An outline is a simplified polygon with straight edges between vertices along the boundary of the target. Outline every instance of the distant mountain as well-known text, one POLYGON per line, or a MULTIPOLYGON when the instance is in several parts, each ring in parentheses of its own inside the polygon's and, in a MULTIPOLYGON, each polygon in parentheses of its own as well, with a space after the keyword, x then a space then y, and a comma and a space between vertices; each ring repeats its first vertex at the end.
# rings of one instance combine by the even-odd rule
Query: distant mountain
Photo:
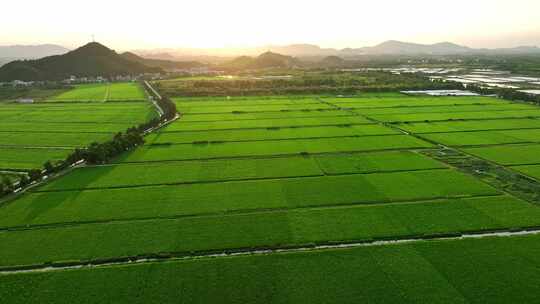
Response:
POLYGON ((339 54, 339 50, 334 49, 330 48, 322 48, 316 45, 308 44, 292 44, 294 45, 282 46, 268 46, 267 48, 269 51, 290 56, 294 56, 296 57, 303 56, 301 57, 308 56, 334 56, 339 54))
POLYGON ((145 55, 142 57, 149 59, 150 59, 169 60, 174 61, 178 59, 174 56, 168 53, 164 52, 165 53, 158 53, 145 55))
POLYGON ((92 42, 75 50, 62 55, 51 56, 36 60, 14 61, 0 67, 0 81, 22 80, 26 81, 47 80, 59 80, 67 78, 72 75, 80 77, 110 76, 136 74, 148 72, 158 72, 162 69, 154 67, 149 67, 141 63, 129 60, 119 55, 114 51, 96 42, 92 42))
POLYGON ((520 47, 512 48, 503 48, 490 50, 482 49, 477 51, 483 51, 491 54, 506 55, 519 55, 536 54, 540 54, 540 48, 539 48, 535 46, 518 46, 520 47))
POLYGON ((199 62, 193 61, 178 61, 158 59, 145 58, 137 55, 131 52, 126 52, 121 54, 122 57, 128 60, 142 64, 149 67, 160 68, 164 70, 169 71, 188 69, 205 67, 205 65, 199 62))
POLYGON ((245 55, 254 57, 258 54, 267 51, 297 58, 314 57, 318 57, 319 60, 325 57, 331 56, 348 57, 368 55, 408 56, 423 55, 461 55, 476 54, 501 55, 524 54, 540 54, 540 48, 532 46, 526 46, 514 48, 500 49, 477 49, 459 45, 449 42, 444 42, 432 44, 421 44, 390 40, 372 47, 350 48, 340 49, 324 48, 311 44, 296 44, 281 46, 268 46, 243 49, 239 48, 211 49, 191 49, 187 48, 179 49, 163 49, 151 51, 137 51, 138 54, 146 54, 145 57, 152 58, 159 55, 159 59, 168 59, 164 56, 170 56, 184 60, 203 60, 201 58, 209 58, 213 62, 220 62, 219 58, 232 58, 239 55, 245 55), (156 54, 151 56, 148 54, 156 54))
POLYGON ((44 44, 42 45, 20 45, 4 46, 0 46, 0 58, 6 58, 29 59, 33 59, 40 58, 48 56, 59 55, 69 52, 69 49, 58 45, 50 44, 44 44))
POLYGON ((225 63, 220 66, 224 68, 235 69, 255 69, 278 68, 291 68, 300 65, 300 61, 293 57, 280 54, 268 51, 262 54, 257 57, 241 56, 236 58, 231 61, 225 63))
POLYGON ((467 53, 473 50, 470 48, 447 42, 438 43, 429 45, 412 43, 391 40, 372 47, 368 47, 352 50, 349 49, 347 52, 352 52, 358 54, 381 55, 438 55, 461 54, 467 53))
POLYGON ((342 67, 346 65, 346 61, 342 58, 337 56, 328 56, 324 58, 319 62, 319 64, 320 66, 326 68, 331 68, 342 67))
POLYGON ((476 49, 447 42, 438 43, 429 45, 403 42, 390 40, 373 47, 366 47, 358 49, 354 49, 342 50, 349 54, 386 55, 468 55, 476 54, 497 55, 530 54, 540 54, 540 48, 533 46, 524 46, 513 48, 487 49, 476 49))

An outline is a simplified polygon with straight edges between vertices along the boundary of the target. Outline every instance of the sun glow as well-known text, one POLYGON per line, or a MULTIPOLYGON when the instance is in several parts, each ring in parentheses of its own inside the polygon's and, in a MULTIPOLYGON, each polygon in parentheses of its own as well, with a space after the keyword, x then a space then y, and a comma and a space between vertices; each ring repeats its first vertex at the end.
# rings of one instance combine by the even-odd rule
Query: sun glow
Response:
POLYGON ((2 11, 6 12, 0 20, 2 31, 0 44, 58 43, 73 47, 88 41, 93 33, 98 40, 119 49, 150 47, 239 47, 272 44, 307 43, 316 43, 326 47, 355 47, 377 43, 389 39, 407 40, 426 43, 450 40, 474 45, 476 37, 482 35, 484 44, 505 44, 504 37, 516 34, 521 35, 523 43, 540 44, 540 22, 537 15, 540 8, 540 2, 536 0, 516 0, 512 1, 482 0, 471 1, 457 0, 447 4, 425 0, 399 1, 381 0, 376 2, 339 0, 331 1, 249 1, 245 0, 217 1, 204 0, 194 1, 174 1, 158 0, 147 2, 95 0, 91 2, 62 0, 50 1, 10 1, 2 4, 2 11), (13 12, 24 12, 24 18, 13 12))

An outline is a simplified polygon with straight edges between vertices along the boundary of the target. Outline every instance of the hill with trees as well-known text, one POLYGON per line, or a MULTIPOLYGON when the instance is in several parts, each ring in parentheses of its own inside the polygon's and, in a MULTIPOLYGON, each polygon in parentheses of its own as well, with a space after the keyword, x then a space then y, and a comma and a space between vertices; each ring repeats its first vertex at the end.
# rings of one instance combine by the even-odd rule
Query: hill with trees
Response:
POLYGON ((24 60, 14 61, 0 67, 0 81, 7 81, 18 80, 29 81, 52 80, 61 80, 71 76, 86 77, 128 75, 156 72, 160 72, 162 68, 156 67, 150 67, 138 62, 126 59, 112 50, 96 42, 91 42, 77 49, 62 55, 50 56, 35 60, 24 60))
POLYGON ((284 68, 292 68, 297 67, 302 65, 300 61, 293 57, 279 54, 268 51, 256 57, 243 56, 236 58, 231 61, 225 63, 220 67, 227 69, 240 70, 253 69, 284 68))

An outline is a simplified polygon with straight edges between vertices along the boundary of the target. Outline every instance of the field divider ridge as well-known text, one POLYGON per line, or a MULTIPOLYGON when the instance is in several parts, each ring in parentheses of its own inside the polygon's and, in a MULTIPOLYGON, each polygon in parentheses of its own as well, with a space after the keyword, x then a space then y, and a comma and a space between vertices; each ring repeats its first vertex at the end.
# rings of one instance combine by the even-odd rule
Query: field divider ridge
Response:
POLYGON ((532 227, 505 229, 495 229, 440 233, 394 237, 385 237, 360 240, 334 241, 307 243, 284 246, 265 246, 189 252, 162 252, 146 254, 139 254, 135 256, 127 256, 79 261, 60 261, 41 264, 8 266, 0 266, 0 275, 6 275, 22 273, 61 271, 72 269, 107 267, 127 265, 189 260, 209 259, 244 256, 257 256, 275 254, 332 250, 342 250, 361 247, 388 246, 419 242, 431 242, 498 237, 510 237, 540 234, 540 227, 532 227))

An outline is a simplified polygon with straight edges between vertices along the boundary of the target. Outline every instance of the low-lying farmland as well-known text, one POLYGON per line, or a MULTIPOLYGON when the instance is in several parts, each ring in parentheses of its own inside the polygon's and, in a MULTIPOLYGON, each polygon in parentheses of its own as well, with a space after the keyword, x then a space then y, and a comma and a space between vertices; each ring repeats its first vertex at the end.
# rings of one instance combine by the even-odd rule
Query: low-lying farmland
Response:
POLYGON ((269 112, 251 112, 229 113, 207 114, 201 114, 183 115, 181 122, 204 122, 227 121, 250 120, 280 119, 310 118, 354 116, 356 114, 336 109, 330 109, 326 110, 311 110, 291 111, 269 112))
POLYGON ((72 89, 57 96, 53 97, 48 100, 52 101, 67 101, 102 102, 106 100, 109 87, 108 84, 89 84, 84 85, 77 85, 72 89))
POLYGON ((255 212, 221 216, 213 215, 161 220, 127 221, 113 223, 80 225, 42 229, 23 230, 0 234, 0 242, 12 250, 0 252, 0 266, 37 264, 50 261, 55 262, 75 260, 94 260, 108 258, 123 257, 155 252, 184 253, 219 251, 227 249, 268 247, 278 244, 285 246, 305 246, 311 244, 324 244, 331 241, 356 242, 387 237, 391 235, 397 239, 417 235, 436 235, 447 232, 458 233, 474 232, 484 229, 503 229, 507 227, 532 227, 540 223, 540 209, 527 203, 505 196, 460 199, 448 199, 433 201, 373 206, 358 205, 335 208, 314 208, 255 212), (28 248, 28 243, 39 243, 40 247, 28 248), (81 244, 75 247, 68 244, 81 244))
POLYGON ((357 98, 334 98, 322 97, 323 100, 344 108, 358 109, 367 108, 414 107, 439 106, 473 105, 499 105, 503 102, 495 98, 483 97, 428 97, 416 96, 412 97, 406 96, 400 96, 402 97, 378 98, 365 97, 357 98))
POLYGON ((521 119, 508 119, 486 120, 446 121, 448 122, 428 122, 397 124, 396 126, 409 132, 416 133, 428 133, 451 132, 463 132, 476 131, 522 129, 540 129, 540 119, 534 119, 525 118, 521 119))
POLYGON ((118 101, 144 101, 146 98, 144 91, 138 83, 103 83, 99 84, 91 84, 75 85, 72 89, 53 97, 49 98, 48 101, 53 102, 95 102, 118 101))
POLYGON ((533 143, 540 142, 540 129, 521 129, 517 130, 499 130, 481 131, 463 132, 441 133, 425 134, 421 135, 423 138, 446 145, 453 146, 493 145, 500 144, 527 143, 533 143))
POLYGON ((536 144, 531 145, 507 145, 490 147, 468 148, 463 150, 466 152, 476 156, 502 165, 517 165, 536 164, 540 164, 540 145, 536 144))
POLYGON ((383 135, 381 136, 349 137, 339 138, 298 139, 290 140, 271 140, 248 142, 209 143, 191 144, 146 146, 125 157, 118 160, 120 162, 142 162, 172 160, 185 160, 242 157, 305 154, 312 154, 346 152, 362 152, 382 150, 408 149, 429 148, 434 146, 426 142, 406 135, 383 135))
MULTIPOLYGON (((0 168, 25 170, 41 168, 44 162, 62 160, 76 148, 86 147, 93 142, 102 142, 112 139, 115 133, 124 132, 129 128, 145 122, 157 115, 150 102, 94 103, 82 103, 74 101, 67 103, 6 104, 1 104, 0 109, 2 124, 0 124, 0 168)), ((91 90, 97 90, 94 85, 91 90)))
POLYGON ((462 120, 472 120, 495 119, 523 118, 540 117, 540 109, 536 108, 526 110, 514 110, 496 111, 486 112, 482 111, 476 112, 462 112, 440 113, 414 114, 399 114, 377 115, 370 115, 371 118, 386 122, 422 122, 439 121, 462 120))
POLYGON ((32 148, 24 147, 20 148, 8 147, 0 147, 0 169, 6 169, 15 170, 19 169, 24 170, 39 168, 47 161, 53 161, 51 162, 62 160, 73 150, 69 149, 41 148, 32 148))
POLYGON ((457 303, 535 303, 537 299, 537 283, 540 279, 539 266, 540 237, 536 235, 529 236, 418 242, 392 245, 240 256, 175 260, 168 262, 131 264, 47 272, 7 274, 0 277, 1 284, 0 297, 13 304, 25 303, 37 298, 44 302, 73 303, 73 299, 87 303, 100 303, 121 297, 120 303, 163 303, 181 301, 195 303, 240 302, 249 303, 301 303, 327 303, 329 299, 337 303, 457 303))
POLYGON ((318 102, 312 102, 314 103, 284 104, 274 104, 252 105, 228 106, 211 107, 205 106, 204 107, 198 106, 185 105, 180 103, 178 106, 179 111, 186 114, 223 113, 260 112, 270 112, 291 111, 312 110, 310 111, 319 110, 327 110, 333 108, 329 105, 318 102))
POLYGON ((362 153, 346 155, 331 155, 304 157, 297 156, 250 159, 233 159, 198 161, 143 163, 88 167, 78 169, 69 175, 54 181, 43 187, 38 191, 76 190, 106 188, 117 188, 135 186, 173 184, 235 180, 260 179, 315 176, 349 174, 441 169, 447 167, 440 163, 420 154, 407 151, 390 152, 362 153))
POLYGON ((269 140, 280 140, 310 138, 345 137, 354 137, 379 135, 400 134, 398 131, 375 124, 370 125, 355 125, 337 126, 315 127, 290 127, 266 129, 242 129, 226 130, 204 131, 196 131, 190 132, 186 131, 178 132, 162 132, 158 134, 153 134, 147 138, 147 142, 153 144, 167 144, 213 142, 246 141, 269 140))
MULTIPOLYGON (((0 204, 0 284, 22 294, 7 293, 0 287, 0 297, 16 303, 31 297, 69 302, 96 302, 126 292, 125 302, 239 302, 318 303, 328 302, 433 303, 535 302, 538 267, 538 230, 540 226, 540 208, 533 199, 515 195, 507 185, 492 182, 488 173, 466 167, 470 158, 481 164, 499 163, 512 179, 520 171, 531 184, 540 178, 540 108, 489 97, 432 97, 408 96, 397 93, 371 93, 354 97, 298 96, 187 97, 174 99, 181 114, 178 119, 146 136, 144 145, 104 165, 82 166, 0 204), (138 297, 130 297, 135 287, 138 297), (69 266, 77 269, 54 269, 69 266)), ((126 102, 137 96, 131 83, 107 89, 107 102, 83 103, 43 103, 26 114, 11 104, 0 115, 7 122, 1 125, 0 168, 30 168, 51 158, 62 146, 73 147, 93 139, 105 139, 121 128, 152 117, 150 103, 126 102), (34 150, 22 146, 39 143, 49 155, 24 155, 34 150)))
POLYGON ((222 130, 243 129, 266 128, 296 127, 338 125, 361 124, 370 124, 371 122, 365 118, 358 116, 331 116, 329 117, 307 117, 295 118, 273 119, 261 119, 230 121, 225 121, 181 122, 171 125, 164 129, 164 131, 195 131, 200 130, 204 131, 211 130, 222 130))
POLYGON ((0 208, 0 227, 49 224, 67 222, 86 222, 125 219, 180 216, 181 215, 228 212, 247 210, 295 208, 363 204, 375 204, 444 198, 497 195, 501 193, 471 177, 450 169, 444 170, 414 171, 370 174, 329 176, 281 179, 256 180, 190 184, 184 185, 140 187, 125 189, 107 189, 32 193, 0 208))
POLYGON ((140 101, 146 99, 146 95, 144 91, 138 83, 114 83, 109 85, 107 101, 140 101))

